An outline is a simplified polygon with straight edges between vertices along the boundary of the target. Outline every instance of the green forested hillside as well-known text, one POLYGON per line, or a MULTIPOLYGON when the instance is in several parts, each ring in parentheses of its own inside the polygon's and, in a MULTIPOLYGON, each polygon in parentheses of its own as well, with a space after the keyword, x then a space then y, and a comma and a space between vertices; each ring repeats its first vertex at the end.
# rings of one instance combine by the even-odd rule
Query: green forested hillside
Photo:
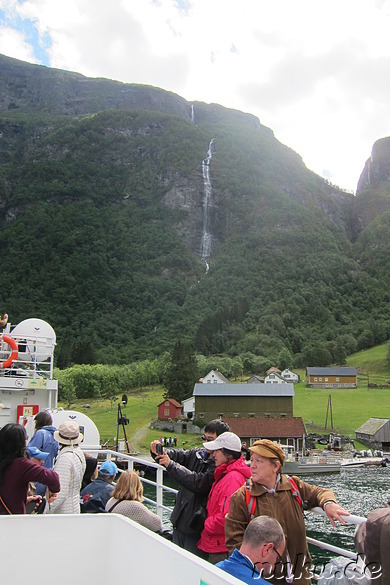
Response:
POLYGON ((124 363, 158 356, 172 349, 177 338, 192 342, 198 354, 225 354, 263 363, 283 361, 298 366, 343 363, 347 354, 388 340, 390 332, 389 303, 389 218, 386 203, 390 198, 389 188, 382 183, 358 194, 359 202, 306 169, 299 155, 280 143, 256 118, 212 104, 195 103, 191 120, 191 103, 161 90, 87 78, 32 66, 0 56, 2 68, 0 112, 0 241, 4 264, 0 290, 0 313, 7 311, 12 323, 34 316, 47 320, 57 332, 57 364, 62 367, 75 363, 124 363), (211 187, 207 224, 211 237, 211 253, 206 264, 200 257, 202 234, 205 228, 203 163, 212 138, 215 145, 209 167, 211 187), (371 215, 366 211, 375 202, 371 215))

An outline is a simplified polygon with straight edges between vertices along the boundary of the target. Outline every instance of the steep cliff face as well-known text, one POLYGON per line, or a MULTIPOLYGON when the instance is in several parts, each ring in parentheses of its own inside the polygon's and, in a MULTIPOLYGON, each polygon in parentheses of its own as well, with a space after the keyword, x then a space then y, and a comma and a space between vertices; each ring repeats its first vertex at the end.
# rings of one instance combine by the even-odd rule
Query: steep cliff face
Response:
POLYGON ((30 64, 0 55, 0 111, 43 111, 49 113, 69 115, 81 115, 109 109, 141 109, 168 113, 190 120, 191 114, 191 107, 188 102, 176 94, 154 87, 132 84, 126 84, 106 79, 90 79, 82 75, 30 64))
POLYGON ((374 143, 371 156, 366 162, 364 169, 359 179, 354 207, 354 214, 356 222, 360 232, 364 229, 379 216, 384 214, 390 210, 390 136, 379 140, 374 143))
POLYGON ((372 149, 371 157, 366 162, 358 182, 357 191, 357 196, 359 194, 373 184, 381 182, 389 182, 390 186, 390 137, 386 137, 375 142, 372 149))

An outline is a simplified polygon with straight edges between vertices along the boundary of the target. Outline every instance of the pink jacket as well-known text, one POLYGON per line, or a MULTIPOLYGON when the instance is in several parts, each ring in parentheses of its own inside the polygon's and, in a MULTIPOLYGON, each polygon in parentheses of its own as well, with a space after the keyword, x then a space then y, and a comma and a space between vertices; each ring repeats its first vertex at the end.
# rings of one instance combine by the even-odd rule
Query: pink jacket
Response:
POLYGON ((228 550, 225 544, 225 535, 224 531, 225 517, 229 510, 229 504, 231 495, 237 491, 245 482, 250 476, 250 468, 245 464, 244 460, 241 456, 238 460, 234 460, 229 463, 223 464, 216 468, 214 474, 214 481, 208 498, 207 509, 207 516, 204 527, 199 540, 197 544, 198 548, 208 553, 214 553, 227 552, 228 550))

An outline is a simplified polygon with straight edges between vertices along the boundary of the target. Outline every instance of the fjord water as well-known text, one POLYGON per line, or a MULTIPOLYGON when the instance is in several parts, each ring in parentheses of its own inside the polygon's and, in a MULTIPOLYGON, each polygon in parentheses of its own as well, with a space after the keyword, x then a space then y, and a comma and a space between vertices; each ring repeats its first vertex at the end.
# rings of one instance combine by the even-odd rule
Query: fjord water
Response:
MULTIPOLYGON (((338 474, 319 474, 301 477, 309 483, 333 489, 339 503, 352 514, 367 517, 368 513, 376 508, 384 507, 390 499, 390 467, 366 466, 368 467, 343 470, 338 474)), ((336 528, 333 528, 328 520, 307 512, 306 519, 307 534, 313 538, 353 551, 353 538, 356 528, 355 524, 343 526, 336 522, 336 528)), ((313 560, 317 563, 322 562, 334 554, 325 553, 316 547, 310 547, 313 560)))
MULTIPOLYGON (((390 498, 390 467, 367 466, 369 467, 342 470, 340 474, 335 473, 329 474, 315 474, 302 476, 303 481, 333 490, 339 503, 352 514, 367 517, 368 513, 376 508, 384 507, 390 498)), ((343 526, 337 523, 334 529, 328 519, 306 512, 305 519, 307 535, 318 540, 349 550, 354 552, 353 537, 356 529, 356 525, 347 525, 343 526)), ((310 546, 310 550, 314 563, 318 566, 337 555, 322 550, 314 546, 310 546)), ((174 504, 174 494, 165 494, 163 503, 171 508, 174 504)), ((149 486, 145 486, 145 494, 152 498, 155 496, 149 486)), ((170 525, 168 512, 164 512, 164 523, 167 527, 170 525)), ((171 482, 165 477, 165 482, 172 487, 179 488, 171 482)))

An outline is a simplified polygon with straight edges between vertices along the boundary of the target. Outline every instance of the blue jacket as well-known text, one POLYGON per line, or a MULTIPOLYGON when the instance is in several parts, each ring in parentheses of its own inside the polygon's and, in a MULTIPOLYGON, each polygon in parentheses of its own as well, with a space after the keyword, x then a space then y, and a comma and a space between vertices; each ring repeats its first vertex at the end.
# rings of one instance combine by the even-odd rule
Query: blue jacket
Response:
POLYGON ((56 429, 54 426, 45 426, 41 429, 37 430, 32 437, 29 443, 29 446, 35 446, 40 450, 44 452, 48 452, 49 454, 44 464, 45 468, 52 469, 54 465, 54 461, 57 456, 59 447, 57 442, 54 438, 54 433, 56 429))
POLYGON ((216 564, 216 566, 246 583, 252 585, 256 584, 259 585, 269 585, 269 582, 262 579, 258 571, 247 556, 242 555, 238 549, 235 549, 229 558, 216 564))
MULTIPOLYGON (((57 456, 59 447, 58 443, 54 438, 54 433, 56 429, 54 426, 49 425, 43 427, 35 432, 28 445, 37 447, 40 451, 49 453, 49 455, 44 463, 44 467, 48 469, 53 469, 55 459, 57 456)), ((36 495, 40 495, 44 496, 46 492, 46 485, 45 485, 35 481, 36 495)))
POLYGON ((80 500, 81 513, 104 513, 106 512, 105 508, 106 504, 111 497, 114 487, 103 478, 99 477, 86 486, 81 492, 81 502, 80 500))

